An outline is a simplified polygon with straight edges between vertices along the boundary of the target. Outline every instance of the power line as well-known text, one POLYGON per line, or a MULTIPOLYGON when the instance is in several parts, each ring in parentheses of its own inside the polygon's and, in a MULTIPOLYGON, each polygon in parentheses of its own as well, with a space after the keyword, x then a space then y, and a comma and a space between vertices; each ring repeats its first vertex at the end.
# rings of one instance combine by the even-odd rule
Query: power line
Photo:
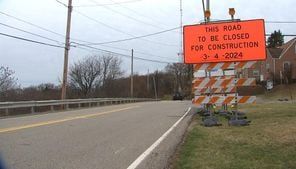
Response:
POLYGON ((68 5, 58 0, 55 1, 66 7, 68 7, 68 5))
MULTIPOLYGON (((125 9, 134 13, 138 16, 140 16, 144 18, 146 18, 152 21, 158 23, 156 24, 160 24, 165 26, 167 26, 162 23, 158 21, 151 17, 149 17, 140 13, 139 12, 135 10, 125 6, 121 4, 116 4, 117 6, 121 6, 120 7, 125 9)), ((109 1, 114 2, 113 0, 109 0, 109 1)))
POLYGON ((102 4, 88 5, 75 5, 77 6, 74 5, 73 7, 92 7, 105 6, 118 5, 131 3, 143 1, 144 0, 131 0, 129 1, 120 2, 108 3, 102 4))
POLYGON ((65 37, 65 35, 61 34, 45 28, 32 23, 19 18, 11 15, 4 12, 0 11, 0 15, 1 14, 14 19, 27 24, 40 29, 47 32, 54 34, 61 37, 65 37))
MULTIPOLYGON (((0 15, 1 14, 16 20, 29 25, 37 28, 44 31, 54 34, 61 37, 65 38, 65 35, 61 34, 56 32, 43 27, 33 23, 25 20, 18 17, 16 17, 12 15, 0 11, 0 15)), ((88 43, 87 42, 87 41, 82 40, 74 38, 70 38, 77 41, 88 43)), ((62 2, 58 1, 57 2, 64 4, 62 2)))
MULTIPOLYGON (((84 17, 96 23, 104 26, 109 28, 113 30, 121 33, 132 37, 133 38, 128 38, 126 39, 113 41, 107 42, 103 42, 103 44, 119 42, 124 41, 138 39, 155 35, 167 32, 172 31, 176 29, 178 28, 176 28, 170 29, 158 32, 146 35, 139 36, 135 36, 132 34, 128 33, 116 28, 106 24, 100 21, 85 14, 77 10, 74 10, 75 12, 84 17)), ((162 45, 167 46, 178 46, 174 44, 169 44, 153 41, 145 39, 140 39, 142 40, 150 43, 162 45)), ((88 43, 87 45, 89 45, 88 43)))
MULTIPOLYGON (((132 34, 128 33, 116 28, 102 22, 85 14, 77 10, 72 10, 74 11, 80 15, 92 21, 109 28, 113 30, 121 33, 132 37, 138 39, 137 37, 132 34)), ((167 46, 178 46, 174 44, 169 44, 158 42, 153 41, 145 39, 142 39, 143 41, 150 42, 150 43, 162 45, 167 46)), ((76 39, 77 40, 83 42, 82 40, 76 39)), ((75 40, 74 38, 71 39, 75 40)), ((143 36, 144 37, 147 35, 143 36)), ((162 30, 161 32, 163 32, 162 30)), ((166 30, 165 32, 167 32, 166 30)))
POLYGON ((60 46, 47 43, 34 40, 21 37, 8 34, 2 33, 0 31, 0 35, 16 39, 25 41, 38 44, 48 46, 59 48, 65 48, 62 46, 60 46))
MULTIPOLYGON (((53 31, 45 28, 41 26, 35 24, 27 21, 25 20, 0 11, 0 14, 2 14, 9 17, 22 22, 24 23, 32 26, 50 33, 52 33, 59 36, 64 38, 65 36, 56 32, 53 31)), ((41 35, 27 31, 24 30, 19 28, 14 27, 10 25, 4 24, 2 23, 3 26, 6 26, 11 28, 17 30, 33 35, 39 37, 55 42, 59 44, 63 44, 63 43, 58 41, 41 35)), ((171 31, 169 30, 171 29, 167 30, 150 34, 141 36, 140 37, 136 37, 134 38, 138 38, 155 35, 162 33, 164 33, 168 31, 171 31)), ((163 58, 165 57, 150 54, 142 52, 138 51, 140 52, 136 52, 136 53, 140 53, 144 55, 151 56, 153 56, 161 58, 161 57, 163 58)), ((91 42, 79 39, 74 38, 70 38, 73 40, 90 44, 92 44, 91 42)), ((177 28, 174 28, 171 30, 175 29, 179 29, 177 28)))
MULTIPOLYGON (((265 21, 265 23, 270 24, 296 24, 296 21, 265 21)), ((222 20, 223 22, 223 19, 213 19, 213 18, 210 20, 215 21, 221 21, 222 20)), ((203 22, 203 20, 200 20, 200 22, 203 22)))
MULTIPOLYGON (((296 37, 296 34, 283 34, 282 36, 295 37, 296 37)), ((271 36, 271 34, 267 34, 264 36, 271 36)))
MULTIPOLYGON (((82 44, 75 42, 72 43, 79 45, 78 46, 74 46, 72 47, 80 48, 81 50, 81 46, 92 49, 105 52, 120 56, 128 58, 132 57, 129 55, 123 54, 111 51, 98 48, 82 44)), ((139 60, 151 62, 165 64, 171 64, 176 62, 170 62, 155 60, 142 58, 140 57, 134 57, 134 59, 139 60)))
MULTIPOLYGON (((132 9, 125 6, 121 5, 123 3, 117 3, 112 0, 109 1, 114 2, 113 5, 117 5, 128 10, 133 12, 134 13, 135 13, 140 16, 144 17, 159 23, 160 22, 156 21, 153 19, 144 15, 143 15, 140 13, 132 9)), ((108 10, 112 10, 111 11, 119 14, 129 18, 130 19, 132 19, 138 22, 145 23, 143 24, 148 24, 148 23, 142 21, 135 18, 132 18, 132 17, 119 12, 111 9, 109 7, 108 10)), ((92 1, 92 2, 97 4, 99 6, 104 6, 103 4, 99 4, 95 1, 91 0, 88 1, 92 1)), ((158 26, 156 26, 157 28, 161 28, 158 26)), ((156 25, 151 25, 153 26, 155 27, 155 26, 156 25)), ((174 46, 176 46, 175 44, 174 46)), ((152 24, 149 24, 150 25, 152 24)))
MULTIPOLYGON (((155 57, 166 59, 172 59, 172 58, 161 56, 152 54, 142 51, 137 50, 133 52, 136 53, 143 55, 155 57)), ((110 48, 116 49, 124 51, 130 51, 130 49, 116 47, 112 46, 105 45, 101 45, 99 46, 110 48)))
POLYGON ((55 42, 59 44, 64 44, 58 41, 44 36, 34 33, 28 31, 18 28, 15 27, 10 25, 6 24, 0 22, 0 25, 10 28, 16 30, 29 34, 42 38, 47 40, 55 42))
POLYGON ((272 23, 285 24, 296 24, 296 21, 265 21, 265 23, 274 24, 272 23))
MULTIPOLYGON (((138 51, 133 51, 136 53, 148 56, 150 56, 166 59, 172 59, 172 58, 161 56, 152 54, 142 51, 136 50, 138 51)), ((130 53, 130 49, 122 48, 113 46, 105 45, 98 45, 100 46, 109 48, 116 49, 124 51, 129 51, 130 53)), ((80 43, 78 44, 76 42, 71 42, 76 44, 78 45, 73 46, 74 47, 79 47, 80 43)), ((86 41, 82 41, 86 43, 92 43, 87 41, 86 41)), ((87 44, 80 44, 83 45, 89 45, 87 44)))
POLYGON ((166 59, 173 59, 171 58, 170 58, 162 56, 152 54, 144 52, 138 51, 137 51, 134 53, 138 53, 143 55, 156 57, 166 59))
POLYGON ((75 12, 84 17, 95 22, 108 28, 121 33, 127 35, 132 36, 132 34, 130 34, 114 27, 108 25, 102 22, 87 15, 79 11, 75 10, 74 10, 75 12))
MULTIPOLYGON (((139 23, 148 25, 149 26, 154 27, 159 29, 160 27, 156 25, 149 23, 143 21, 136 18, 123 13, 115 10, 107 6, 100 6, 108 10, 118 14, 129 19, 139 23)), ((92 0, 87 0, 89 1, 95 3, 93 4, 98 4, 96 1, 92 0)))
POLYGON ((85 45, 100 45, 105 44, 116 43, 120 42, 133 40, 138 39, 139 39, 152 36, 168 32, 179 29, 181 27, 177 27, 173 28, 157 32, 153 33, 140 36, 135 36, 131 38, 122 39, 118 40, 110 41, 103 42, 93 43, 89 43, 85 45))

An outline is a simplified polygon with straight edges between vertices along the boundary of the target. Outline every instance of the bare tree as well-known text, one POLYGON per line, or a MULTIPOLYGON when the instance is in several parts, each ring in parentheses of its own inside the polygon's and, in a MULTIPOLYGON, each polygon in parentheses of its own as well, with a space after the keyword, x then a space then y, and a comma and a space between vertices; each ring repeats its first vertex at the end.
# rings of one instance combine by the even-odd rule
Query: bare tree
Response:
POLYGON ((96 89, 96 91, 112 90, 109 85, 108 90, 106 86, 107 86, 115 79, 121 76, 123 73, 121 70, 121 60, 118 58, 111 55, 104 55, 102 56, 94 56, 88 57, 84 60, 79 61, 70 67, 69 75, 71 87, 78 89, 85 96, 90 96, 89 94, 94 90, 92 89, 96 89), (109 83, 108 85, 106 84, 109 83))
POLYGON ((6 91, 17 87, 17 79, 12 75, 14 75, 14 71, 11 70, 7 67, 5 67, 1 66, 0 69, 0 93, 4 92, 6 91))
POLYGON ((100 77, 102 73, 102 66, 100 60, 97 56, 91 56, 84 59, 86 60, 81 60, 76 63, 73 64, 70 68, 69 75, 70 81, 70 85, 75 88, 78 88, 84 96, 87 96, 92 90, 99 81, 100 77))
POLYGON ((185 64, 179 63, 173 63, 175 64, 170 64, 166 66, 166 71, 169 73, 173 74, 174 76, 175 90, 178 91, 183 89, 185 85, 186 81, 185 82, 185 77, 186 77, 188 73, 187 66, 185 64))
POLYGON ((124 73, 121 70, 121 65, 122 61, 118 58, 111 55, 105 55, 101 57, 102 69, 102 86, 104 87, 106 84, 108 80, 109 82, 121 76, 124 73))

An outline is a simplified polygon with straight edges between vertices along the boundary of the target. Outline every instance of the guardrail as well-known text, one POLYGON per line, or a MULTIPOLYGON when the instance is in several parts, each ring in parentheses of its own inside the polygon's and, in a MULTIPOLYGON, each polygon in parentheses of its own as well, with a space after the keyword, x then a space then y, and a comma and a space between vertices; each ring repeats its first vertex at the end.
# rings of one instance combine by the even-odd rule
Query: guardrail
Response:
POLYGON ((90 99, 75 99, 59 100, 55 100, 35 101, 29 101, 9 102, 0 102, 0 110, 4 111, 5 112, 4 116, 9 116, 10 112, 11 109, 26 108, 30 108, 30 112, 32 113, 36 113, 35 111, 37 107, 47 107, 51 108, 48 110, 53 111, 55 111, 55 107, 58 106, 62 107, 62 105, 65 109, 69 109, 70 105, 78 105, 74 108, 89 107, 91 107, 107 105, 119 104, 130 103, 138 102, 151 101, 159 101, 159 100, 143 98, 94 98, 90 99))

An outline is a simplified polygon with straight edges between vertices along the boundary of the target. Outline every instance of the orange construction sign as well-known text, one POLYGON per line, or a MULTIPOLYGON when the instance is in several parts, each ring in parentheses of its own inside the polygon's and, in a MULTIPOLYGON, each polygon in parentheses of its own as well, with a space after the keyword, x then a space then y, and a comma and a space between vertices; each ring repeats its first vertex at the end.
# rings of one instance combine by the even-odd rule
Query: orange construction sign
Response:
POLYGON ((205 23, 206 24, 192 25, 184 26, 184 62, 188 64, 213 63, 211 62, 236 62, 247 61, 266 60, 266 52, 265 29, 264 20, 260 19, 260 20, 237 21, 229 22, 205 23))

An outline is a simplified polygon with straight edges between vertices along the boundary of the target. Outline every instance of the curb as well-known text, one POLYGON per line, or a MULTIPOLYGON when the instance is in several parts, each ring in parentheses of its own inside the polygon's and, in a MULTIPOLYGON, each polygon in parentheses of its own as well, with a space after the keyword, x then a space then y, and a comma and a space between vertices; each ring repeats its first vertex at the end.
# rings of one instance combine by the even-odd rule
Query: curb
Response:
POLYGON ((192 120, 193 116, 196 112, 196 108, 192 106, 190 111, 178 125, 152 152, 141 162, 137 168, 138 169, 165 169, 169 168, 171 158, 175 153, 179 144, 182 142, 184 134, 185 134, 188 127, 192 120))

